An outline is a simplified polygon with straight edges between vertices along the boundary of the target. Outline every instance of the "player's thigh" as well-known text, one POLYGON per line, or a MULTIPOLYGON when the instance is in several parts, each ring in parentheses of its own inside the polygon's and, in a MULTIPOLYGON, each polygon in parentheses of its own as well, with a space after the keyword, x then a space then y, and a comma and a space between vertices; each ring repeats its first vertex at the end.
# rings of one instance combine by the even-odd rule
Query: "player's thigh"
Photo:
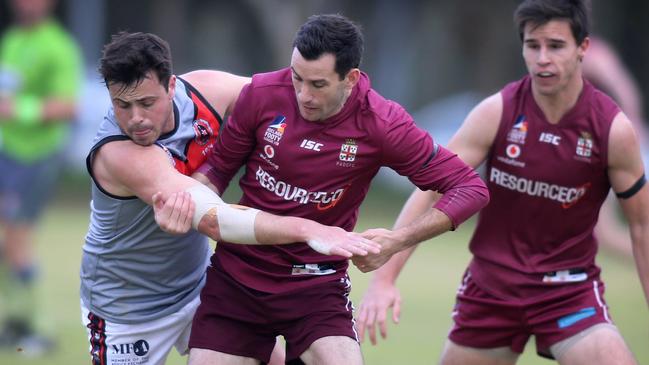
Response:
POLYGON ((511 365, 515 364, 519 354, 514 352, 508 347, 502 347, 487 349, 482 349, 463 346, 456 344, 447 339, 440 361, 440 365, 511 365))
POLYGON ((276 342, 272 352, 271 357, 267 365, 284 365, 286 357, 286 346, 285 342, 281 336, 276 337, 276 342))
MULTIPOLYGON (((314 349, 320 350, 319 339, 330 338, 324 341, 329 342, 332 338, 343 344, 348 344, 346 348, 359 349, 357 334, 354 327, 353 307, 349 297, 351 284, 347 277, 342 279, 318 284, 300 291, 300 296, 290 295, 279 305, 274 307, 274 311, 292 311, 291 321, 285 321, 279 329, 279 333, 283 334, 287 344, 286 353, 286 360, 289 362, 302 357, 308 350, 312 350, 309 356, 314 354, 314 349)), ((315 351, 315 356, 322 357, 319 353, 315 351)))
POLYGON ((211 350, 198 348, 190 348, 188 365, 211 365, 215 364, 224 365, 256 365, 261 364, 259 360, 253 358, 234 355, 211 350))
POLYGON ((343 336, 330 336, 317 339, 311 345, 300 357, 308 365, 312 364, 333 365, 337 364, 356 365, 362 365, 363 361, 360 346, 357 341, 349 337, 343 336), (334 351, 331 349, 337 349, 334 351))
POLYGON ((636 365, 637 363, 621 335, 615 326, 607 324, 598 324, 552 346, 550 349, 553 355, 561 365, 579 365, 602 364, 636 365))

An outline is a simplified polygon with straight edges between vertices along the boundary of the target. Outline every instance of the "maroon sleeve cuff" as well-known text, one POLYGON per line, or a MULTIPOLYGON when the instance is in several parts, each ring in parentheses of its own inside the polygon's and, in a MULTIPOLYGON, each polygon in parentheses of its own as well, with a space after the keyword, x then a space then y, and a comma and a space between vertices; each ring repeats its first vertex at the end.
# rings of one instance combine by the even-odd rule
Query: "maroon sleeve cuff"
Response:
POLYGON ((458 226, 487 205, 489 198, 488 190, 480 178, 476 175, 460 187, 453 188, 443 194, 441 199, 433 206, 447 215, 450 219, 452 223, 452 230, 456 229, 458 226))
POLYGON ((215 169, 208 163, 204 163, 194 172, 200 173, 206 176, 209 180, 218 190, 219 194, 223 194, 228 185, 225 179, 223 179, 221 175, 218 174, 216 169, 215 169))
POLYGON ((451 220, 454 229, 489 203, 489 194, 488 189, 485 184, 476 171, 464 163, 458 156, 441 147, 437 157, 442 160, 441 165, 449 174, 446 178, 448 183, 444 184, 443 188, 437 190, 443 195, 433 207, 438 209, 447 215, 451 220))

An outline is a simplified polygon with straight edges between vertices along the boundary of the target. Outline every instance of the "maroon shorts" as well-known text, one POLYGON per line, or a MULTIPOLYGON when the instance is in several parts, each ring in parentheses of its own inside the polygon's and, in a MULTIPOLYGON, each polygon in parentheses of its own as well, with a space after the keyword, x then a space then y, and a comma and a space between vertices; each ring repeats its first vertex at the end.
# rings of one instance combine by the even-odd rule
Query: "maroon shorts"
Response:
POLYGON ((458 292, 456 303, 453 313, 454 325, 449 335, 450 340, 459 345, 476 348, 488 348, 509 347, 514 353, 522 353, 530 336, 534 334, 536 341, 537 353, 542 356, 551 358, 549 347, 598 323, 612 323, 603 297, 604 285, 599 279, 563 285, 556 288, 548 289, 548 295, 531 299, 508 300, 495 297, 481 289, 467 273, 458 292))
POLYGON ((267 363, 269 360, 278 335, 283 335, 287 343, 286 354, 287 361, 298 358, 317 339, 328 336, 348 336, 358 341, 353 322, 353 307, 348 295, 352 285, 347 277, 291 292, 275 294, 265 293, 249 288, 237 282, 218 265, 207 268, 207 282, 201 294, 201 302, 193 321, 189 347, 207 349, 235 355, 254 358, 267 363))

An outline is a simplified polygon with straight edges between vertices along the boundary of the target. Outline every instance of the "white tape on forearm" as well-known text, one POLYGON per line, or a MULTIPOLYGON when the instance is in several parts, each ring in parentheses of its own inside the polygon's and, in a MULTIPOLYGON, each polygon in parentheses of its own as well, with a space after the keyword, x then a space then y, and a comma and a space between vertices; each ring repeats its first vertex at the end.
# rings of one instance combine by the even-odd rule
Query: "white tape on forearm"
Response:
POLYGON ((225 205, 217 207, 217 211, 218 221, 221 238, 228 242, 244 244, 258 244, 255 234, 255 219, 260 210, 242 206, 225 205))
POLYGON ((191 195, 195 205, 195 211, 192 222, 192 227, 196 228, 205 214, 207 214, 210 209, 215 208, 219 205, 225 205, 224 201, 213 191, 203 184, 198 184, 185 190, 191 195))
POLYGON ((257 244, 255 233, 255 219, 260 210, 241 206, 232 206, 227 204, 214 192, 205 185, 199 184, 185 190, 190 193, 195 204, 195 213, 192 222, 192 226, 196 229, 204 216, 209 213, 211 209, 216 209, 216 217, 218 220, 220 238, 231 243, 249 244, 257 244))

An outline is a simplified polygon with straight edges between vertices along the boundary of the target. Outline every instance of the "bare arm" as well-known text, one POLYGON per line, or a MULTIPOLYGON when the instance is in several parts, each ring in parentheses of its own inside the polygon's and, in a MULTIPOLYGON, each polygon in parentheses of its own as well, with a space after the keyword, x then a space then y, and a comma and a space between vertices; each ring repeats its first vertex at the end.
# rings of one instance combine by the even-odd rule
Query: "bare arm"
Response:
MULTIPOLYGON (((647 142, 649 134, 645 125, 641 93, 636 81, 614 48, 604 40, 592 36, 590 45, 582 64, 582 69, 584 77, 592 82, 606 93, 615 99, 634 126, 636 133, 641 144, 647 142)), ((632 259, 632 245, 627 224, 618 218, 618 209, 611 194, 600 210, 600 216, 595 228, 595 232, 599 240, 600 246, 621 257, 632 259)))
POLYGON ((466 163, 471 167, 476 168, 484 162, 490 150, 495 138, 502 115, 503 105, 502 96, 498 92, 484 100, 471 111, 460 128, 452 138, 447 147, 456 154, 466 163))
MULTIPOLYGON (((393 307, 393 320, 397 322, 399 314, 401 298, 395 286, 396 279, 417 246, 413 246, 392 256, 388 262, 373 273, 373 277, 360 305, 357 326, 362 340, 366 330, 369 332, 371 343, 376 344, 376 323, 378 322, 383 339, 387 336, 387 328, 385 322, 388 308, 393 307)), ((477 105, 469 114, 461 127, 450 141, 448 148, 457 154, 465 163, 474 168, 480 165, 485 160, 495 138, 502 114, 502 97, 498 94, 494 94, 477 105)), ((423 191, 416 189, 405 204, 395 224, 395 230, 406 229, 418 229, 415 227, 432 223, 430 219, 435 209, 431 207, 440 195, 432 191, 423 191)), ((386 234, 391 234, 386 230, 386 234)))
POLYGON ((201 92, 211 106, 224 117, 232 112, 235 103, 244 85, 250 82, 250 78, 239 76, 225 72, 209 70, 196 70, 180 76, 201 92))
MULTIPOLYGON (((93 163, 95 177, 102 187, 113 194, 121 196, 136 196, 148 204, 152 204, 154 194, 158 193, 169 196, 203 184, 189 177, 178 173, 173 167, 169 158, 163 150, 156 146, 140 146, 130 141, 115 141, 102 146, 96 154, 93 163), (123 162, 127 160, 132 162, 126 166, 123 162)), ((326 253, 350 257, 354 254, 362 255, 379 249, 378 245, 355 234, 347 232, 337 227, 328 227, 306 219, 289 217, 279 217, 261 212, 254 219, 252 228, 256 239, 261 244, 277 244, 299 242, 312 243, 312 247, 319 245, 326 253)), ((204 215, 198 226, 198 230, 216 240, 222 239, 216 212, 217 207, 213 213, 204 215)), ((250 242, 234 242, 238 243, 252 243, 250 242)))
POLYGON ((107 143, 96 152, 92 162, 95 179, 100 183, 103 188, 112 194, 119 196, 136 196, 148 204, 152 203, 152 195, 159 191, 167 195, 176 191, 180 191, 199 183, 189 177, 182 175, 175 170, 168 155, 159 147, 155 145, 147 146, 140 146, 128 140, 107 143), (129 161, 129 164, 124 164, 123 161, 129 161))
MULTIPOLYGON (((614 120, 609 137, 609 176, 613 190, 617 193, 628 191, 638 180, 643 174, 643 164, 640 154, 639 143, 630 121, 623 113, 619 113, 614 120)), ((645 185, 637 193, 626 199, 620 199, 620 203, 629 224, 631 238, 636 265, 647 303, 649 305, 649 187, 645 185)))

